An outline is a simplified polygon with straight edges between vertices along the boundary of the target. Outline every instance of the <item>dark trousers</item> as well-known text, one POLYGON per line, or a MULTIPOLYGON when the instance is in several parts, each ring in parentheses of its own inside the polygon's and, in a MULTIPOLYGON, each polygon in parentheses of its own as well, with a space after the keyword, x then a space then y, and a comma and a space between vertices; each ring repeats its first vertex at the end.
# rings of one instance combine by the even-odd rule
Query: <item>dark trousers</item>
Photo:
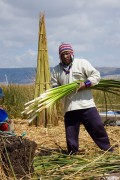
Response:
MULTIPOLYGON (((73 153, 78 151, 79 147, 79 138, 80 124, 82 123, 89 134, 94 141, 99 147, 99 148, 103 150, 107 150, 110 148, 110 144, 109 139, 103 124, 100 116, 96 108, 94 107, 92 108, 85 109, 79 110, 77 110, 66 112, 65 117, 65 123, 66 139, 68 151, 69 153, 71 152, 73 153)), ((109 150, 112 151, 112 150, 113 149, 109 150)))

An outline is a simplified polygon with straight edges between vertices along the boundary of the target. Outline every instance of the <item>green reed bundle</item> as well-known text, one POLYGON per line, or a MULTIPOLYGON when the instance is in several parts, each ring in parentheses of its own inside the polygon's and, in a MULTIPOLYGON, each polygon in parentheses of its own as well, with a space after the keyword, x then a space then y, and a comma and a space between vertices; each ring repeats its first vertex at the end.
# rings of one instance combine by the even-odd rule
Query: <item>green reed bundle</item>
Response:
MULTIPOLYGON (((68 84, 46 90, 46 92, 42 94, 38 97, 31 101, 30 101, 25 104, 25 110, 21 113, 24 113, 30 116, 31 119, 29 121, 31 122, 36 116, 37 118, 38 113, 45 109, 49 107, 62 98, 74 92, 76 93, 76 91, 79 87, 79 85, 81 81, 75 81, 75 82, 68 84)), ((94 86, 92 86, 88 89, 92 89, 99 90, 105 92, 111 93, 116 95, 120 95, 120 81, 112 80, 103 80, 103 79, 99 82, 100 83, 94 86)))

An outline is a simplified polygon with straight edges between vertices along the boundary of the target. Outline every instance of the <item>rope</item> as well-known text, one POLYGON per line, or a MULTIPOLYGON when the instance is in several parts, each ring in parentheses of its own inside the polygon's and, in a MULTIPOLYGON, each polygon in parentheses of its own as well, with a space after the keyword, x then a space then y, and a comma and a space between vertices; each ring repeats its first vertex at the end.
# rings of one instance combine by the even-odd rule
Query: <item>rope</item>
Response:
POLYGON ((16 136, 16 134, 12 132, 8 131, 1 131, 0 129, 0 135, 7 136, 7 137, 10 136, 16 136))
MULTIPOLYGON (((9 131, 1 131, 0 129, 0 137, 1 135, 9 137, 12 136, 18 136, 14 133, 9 131)), ((24 137, 26 134, 26 132, 23 132, 20 137, 24 137)))

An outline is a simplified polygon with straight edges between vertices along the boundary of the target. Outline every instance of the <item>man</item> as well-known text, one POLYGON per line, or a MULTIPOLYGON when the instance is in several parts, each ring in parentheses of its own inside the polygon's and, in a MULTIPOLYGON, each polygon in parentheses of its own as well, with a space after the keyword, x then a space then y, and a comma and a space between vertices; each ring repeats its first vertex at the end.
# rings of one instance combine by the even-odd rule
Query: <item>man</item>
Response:
POLYGON ((91 91, 89 87, 93 86, 99 83, 100 79, 100 73, 85 59, 74 59, 74 53, 71 45, 62 43, 59 47, 59 53, 60 63, 53 70, 51 78, 51 82, 53 87, 59 86, 65 84, 71 83, 78 80, 82 80, 85 82, 81 82, 79 87, 77 91, 72 93, 66 97, 65 96, 64 103, 64 109, 65 113, 64 120, 65 124, 66 138, 68 153, 72 154, 78 152, 79 150, 79 140, 78 142, 80 128, 80 124, 82 123, 91 137, 94 141, 99 147, 101 149, 105 151, 107 150, 109 151, 113 151, 113 148, 111 148, 108 136, 105 129, 98 112, 96 108, 94 100, 91 91))
MULTIPOLYGON (((1 105, 0 108, 0 131, 13 131, 14 130, 13 125, 13 121, 8 118, 8 114, 7 113, 2 107, 1 105)), ((2 88, 0 88, 0 99, 2 100, 4 98, 4 94, 2 88)))

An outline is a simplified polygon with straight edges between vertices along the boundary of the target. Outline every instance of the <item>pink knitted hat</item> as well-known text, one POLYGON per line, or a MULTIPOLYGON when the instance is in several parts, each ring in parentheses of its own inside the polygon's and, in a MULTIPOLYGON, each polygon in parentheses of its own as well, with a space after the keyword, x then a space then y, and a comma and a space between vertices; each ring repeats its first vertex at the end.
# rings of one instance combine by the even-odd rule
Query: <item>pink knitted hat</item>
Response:
POLYGON ((73 50, 71 45, 70 44, 66 44, 62 43, 59 47, 59 55, 61 56, 62 53, 66 51, 69 51, 72 56, 73 56, 73 50))

